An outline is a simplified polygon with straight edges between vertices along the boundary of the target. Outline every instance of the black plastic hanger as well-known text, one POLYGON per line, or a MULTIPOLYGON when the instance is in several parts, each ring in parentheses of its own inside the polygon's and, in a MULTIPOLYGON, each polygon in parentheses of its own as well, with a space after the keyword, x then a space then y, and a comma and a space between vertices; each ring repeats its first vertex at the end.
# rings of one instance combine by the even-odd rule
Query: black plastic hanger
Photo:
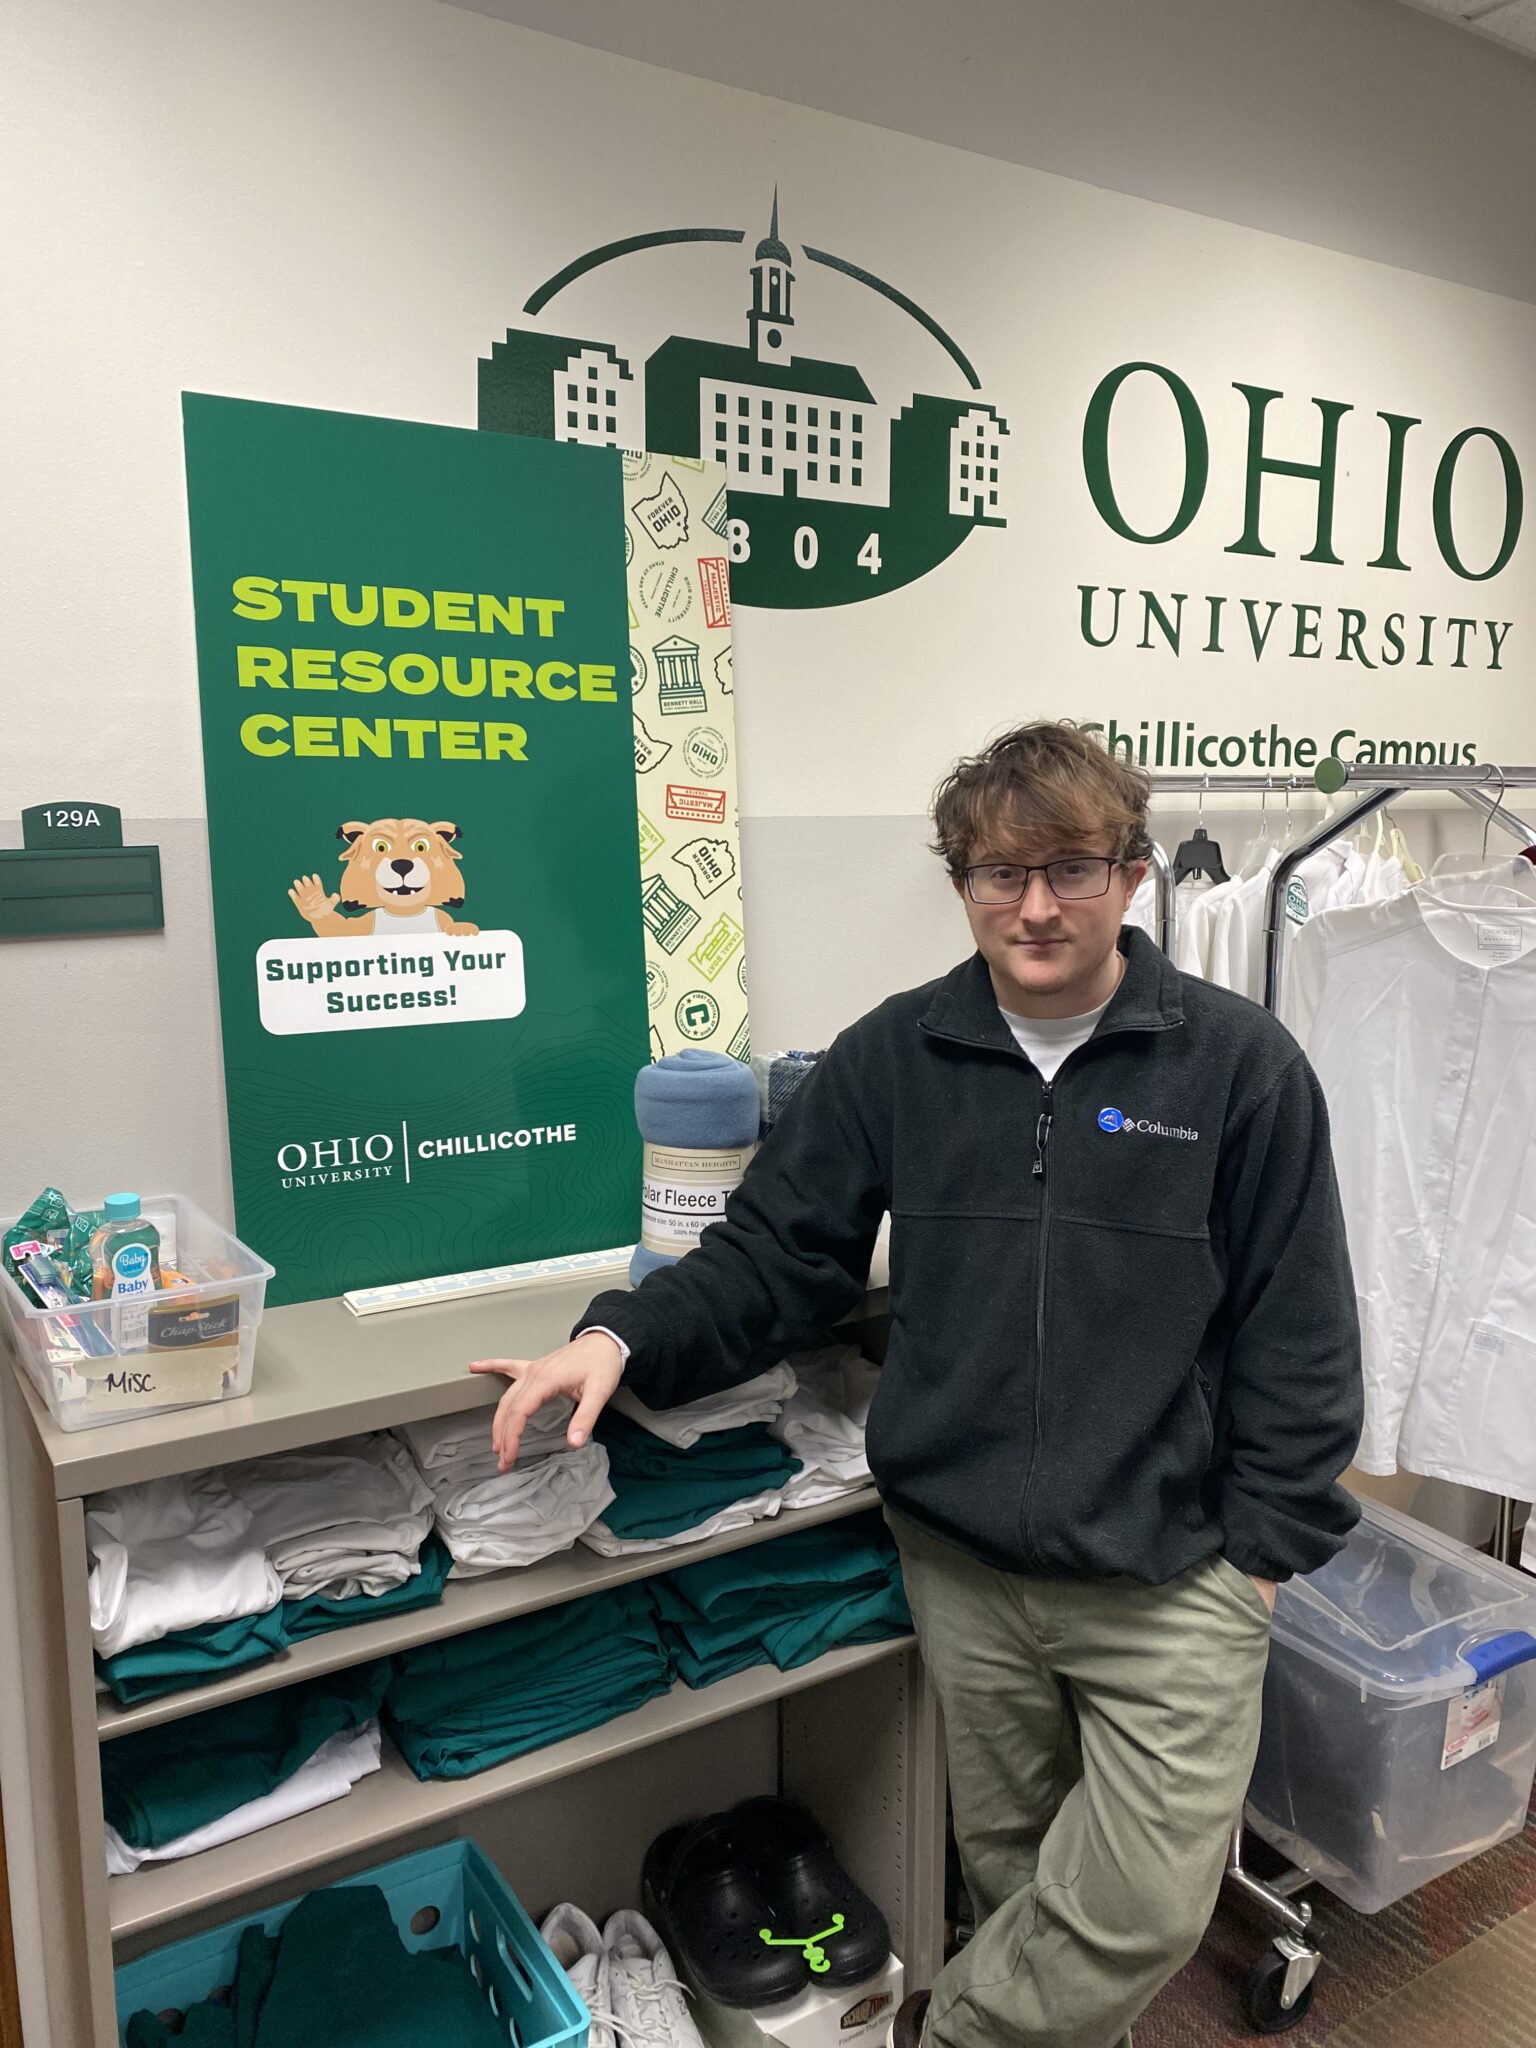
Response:
POLYGON ((1203 825, 1203 808, 1204 788, 1202 788, 1199 805, 1199 819, 1193 837, 1182 842, 1176 850, 1173 865, 1175 885, 1194 875, 1205 875, 1214 883, 1224 883, 1230 879, 1223 864, 1222 851, 1219 843, 1210 839, 1203 825))
POLYGON ((1175 883, 1180 883, 1193 875, 1207 875, 1215 884, 1230 880, 1223 864, 1221 848, 1217 842, 1211 840, 1203 827, 1197 827, 1192 838, 1181 843, 1176 852, 1173 867, 1175 883))

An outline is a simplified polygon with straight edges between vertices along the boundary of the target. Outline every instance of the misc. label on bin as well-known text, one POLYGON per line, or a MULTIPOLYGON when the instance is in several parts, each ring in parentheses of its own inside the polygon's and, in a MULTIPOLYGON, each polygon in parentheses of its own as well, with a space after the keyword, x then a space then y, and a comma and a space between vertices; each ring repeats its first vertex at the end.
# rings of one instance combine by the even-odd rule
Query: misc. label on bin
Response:
POLYGON ((83 1406, 90 1414, 129 1414, 144 1408, 220 1400, 223 1393, 225 1375, 238 1361, 238 1335, 233 1329, 221 1340, 182 1349, 129 1353, 113 1358, 82 1361, 78 1369, 85 1386, 83 1406))
POLYGON ((1505 1680, 1501 1675, 1454 1697, 1448 1707, 1446 1735, 1441 1764, 1442 1771, 1496 1745, 1499 1736, 1505 1680))

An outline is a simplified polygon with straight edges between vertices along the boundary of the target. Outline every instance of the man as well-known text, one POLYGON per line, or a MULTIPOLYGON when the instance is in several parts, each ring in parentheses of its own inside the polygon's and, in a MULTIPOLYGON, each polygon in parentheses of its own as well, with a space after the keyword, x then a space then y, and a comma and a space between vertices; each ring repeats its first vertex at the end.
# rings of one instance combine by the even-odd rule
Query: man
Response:
POLYGON ((482 1362, 515 1378, 493 1425, 505 1465, 532 1410, 558 1392, 577 1397, 570 1440, 581 1442, 621 1377, 660 1407, 744 1380, 835 1321, 860 1298, 880 1218, 891 1211, 891 1343, 868 1428, 868 1454, 899 1548, 922 1651, 945 1713, 957 1841, 979 1924, 973 1940, 898 2014, 895 2048, 1109 2048, 1199 1944, 1254 1759, 1275 1581, 1317 1568, 1340 1547, 1358 1512, 1336 1482, 1358 1440, 1362 1403, 1355 1300, 1319 1088, 1295 1042, 1259 1007, 1180 973, 1123 917, 1149 857, 1147 779, 1069 723, 1021 726, 954 770, 935 797, 936 838, 976 940, 975 956, 932 985, 893 997, 842 1034, 801 1089, 699 1248, 631 1293, 599 1296, 570 1344, 539 1362, 482 1362))

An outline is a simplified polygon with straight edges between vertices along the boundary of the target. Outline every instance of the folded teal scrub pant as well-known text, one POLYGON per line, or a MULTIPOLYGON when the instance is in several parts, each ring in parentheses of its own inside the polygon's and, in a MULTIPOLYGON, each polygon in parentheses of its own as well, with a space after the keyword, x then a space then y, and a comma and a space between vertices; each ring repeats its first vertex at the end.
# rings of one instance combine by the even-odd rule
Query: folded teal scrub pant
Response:
POLYGON ((1256 1585, 1220 1557, 1160 1588, 1129 1580, 1031 1580, 983 1565, 888 1511, 925 1665, 944 1712, 956 1840, 977 1919, 976 1934, 934 1980, 924 2048, 1115 2048, 1156 1993, 1194 1953, 1210 1919, 1222 1878, 1229 1831, 1241 1812, 1257 1746, 1271 1616, 1256 1585))

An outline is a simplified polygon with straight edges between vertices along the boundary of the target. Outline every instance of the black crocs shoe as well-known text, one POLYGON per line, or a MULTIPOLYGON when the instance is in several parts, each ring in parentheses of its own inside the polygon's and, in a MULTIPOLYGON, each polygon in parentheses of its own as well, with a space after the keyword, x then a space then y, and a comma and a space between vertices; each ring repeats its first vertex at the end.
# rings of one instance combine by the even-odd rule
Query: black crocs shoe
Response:
POLYGON ((652 1844, 645 1858, 642 1876, 645 1911, 700 1991, 723 2006, 743 2008, 777 2004, 800 1995, 811 1981, 797 1927, 783 1927, 728 1828, 726 1815, 668 1830, 652 1844))
POLYGON ((800 1938, 812 1985, 847 1987, 863 1983, 883 1969, 891 1953, 889 1930, 882 1913, 838 1864, 826 1834, 804 1808, 784 1799, 764 1797, 745 1801, 725 1816, 731 1839, 775 1915, 781 1933, 800 1938))

